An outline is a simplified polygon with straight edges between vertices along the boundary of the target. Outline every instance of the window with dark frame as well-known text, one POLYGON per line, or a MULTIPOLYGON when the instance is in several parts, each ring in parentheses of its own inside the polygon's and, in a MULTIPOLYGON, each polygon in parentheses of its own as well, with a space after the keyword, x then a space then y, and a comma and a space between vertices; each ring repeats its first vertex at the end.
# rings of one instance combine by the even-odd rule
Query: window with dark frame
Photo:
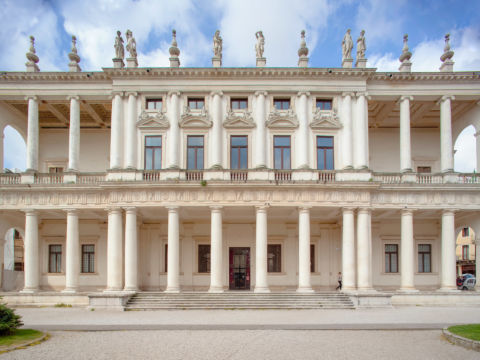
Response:
POLYGON ((431 167, 429 166, 417 166, 417 173, 431 173, 431 167))
POLYGON ((231 155, 231 161, 230 163, 231 169, 248 169, 248 136, 232 135, 230 139, 231 139, 230 151, 231 155))
POLYGON ((320 110, 332 110, 332 100, 330 99, 317 99, 316 102, 316 108, 320 110))
POLYGON ((62 249, 62 245, 54 244, 56 245, 49 245, 49 268, 48 272, 51 273, 61 273, 61 267, 62 249))
POLYGON ((385 273, 398 273, 398 245, 396 244, 385 244, 385 273))
POLYGON ((211 247, 210 245, 198 245, 198 273, 210 273, 210 269, 211 247))
POLYGON ((192 110, 196 110, 203 109, 205 105, 205 101, 204 98, 188 98, 188 107, 192 110))
POLYGON ((469 229, 468 227, 464 227, 463 229, 462 227, 462 237, 469 237, 469 229))
POLYGON ((315 246, 316 245, 312 244, 310 246, 310 269, 311 273, 314 273, 315 271, 315 246))
POLYGON ((62 173, 64 172, 64 168, 62 167, 49 167, 48 170, 48 172, 52 174, 53 173, 62 173))
POLYGON ((317 136, 317 170, 334 170, 334 140, 333 136, 317 136))
POLYGON ((429 244, 419 244, 418 247, 418 272, 421 273, 430 273, 431 271, 431 245, 429 244))
POLYGON ((145 165, 145 170, 160 170, 162 167, 162 136, 152 136, 148 135, 150 136, 145 136, 145 161, 144 167, 145 165))
POLYGON ((95 245, 91 244, 86 244, 88 245, 82 245, 82 267, 81 272, 84 273, 94 273, 95 271, 95 264, 94 266, 95 260, 95 245))
POLYGON ((168 271, 168 244, 165 244, 164 262, 165 266, 164 271, 166 274, 168 271))
POLYGON ((162 103, 163 105, 162 99, 156 98, 154 99, 147 99, 146 102, 146 109, 149 110, 162 110, 162 103))
POLYGON ((469 260, 469 245, 463 245, 462 248, 462 260, 469 260))
POLYGON ((231 107, 232 110, 236 110, 247 109, 248 107, 248 99, 246 98, 232 98, 230 103, 231 107))
POLYGON ((281 272, 281 245, 277 244, 273 245, 268 245, 267 250, 268 272, 281 272))
POLYGON ((290 140, 290 136, 283 136, 274 136, 274 168, 278 170, 283 170, 281 169, 287 170, 291 169, 291 153, 290 140))
POLYGON ((286 110, 290 109, 290 99, 274 99, 274 105, 275 109, 280 110, 286 110))
POLYGON ((204 135, 189 135, 187 138, 187 169, 194 170, 200 170, 204 168, 204 135))

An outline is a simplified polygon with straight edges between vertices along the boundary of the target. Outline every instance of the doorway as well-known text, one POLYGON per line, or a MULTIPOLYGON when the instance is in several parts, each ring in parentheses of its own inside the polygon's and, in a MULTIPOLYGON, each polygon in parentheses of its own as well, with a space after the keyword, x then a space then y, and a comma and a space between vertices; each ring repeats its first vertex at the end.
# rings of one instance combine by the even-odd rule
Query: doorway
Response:
POLYGON ((229 290, 250 290, 250 248, 246 247, 231 247, 229 250, 229 290))

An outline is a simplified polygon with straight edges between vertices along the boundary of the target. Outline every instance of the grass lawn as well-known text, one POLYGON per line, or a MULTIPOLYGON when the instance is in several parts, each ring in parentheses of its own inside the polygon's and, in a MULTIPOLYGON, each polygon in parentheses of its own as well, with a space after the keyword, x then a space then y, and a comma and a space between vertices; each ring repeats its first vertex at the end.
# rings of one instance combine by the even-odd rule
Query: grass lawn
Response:
POLYGON ((13 345, 19 344, 40 338, 43 334, 43 332, 31 329, 17 329, 12 335, 0 336, 0 349, 6 347, 13 345))
POLYGON ((454 334, 473 340, 480 341, 480 324, 471 324, 467 325, 462 325, 452 326, 448 328, 448 332, 449 331, 454 334))

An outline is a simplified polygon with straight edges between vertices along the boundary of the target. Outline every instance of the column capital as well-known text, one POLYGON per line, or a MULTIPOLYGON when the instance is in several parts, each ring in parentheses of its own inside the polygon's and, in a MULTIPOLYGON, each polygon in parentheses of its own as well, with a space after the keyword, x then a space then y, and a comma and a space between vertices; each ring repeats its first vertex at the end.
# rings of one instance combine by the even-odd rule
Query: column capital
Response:
POLYGON ((31 99, 37 101, 38 103, 39 99, 38 96, 34 95, 27 95, 26 97, 25 95, 25 100, 27 100, 27 101, 31 99))
POLYGON ((308 97, 312 94, 311 93, 307 91, 299 91, 296 96, 299 97, 303 96, 304 95, 308 97))
POLYGON ((222 97, 224 95, 222 91, 220 90, 214 90, 216 91, 212 91, 210 94, 211 97, 214 97, 216 95, 222 97))
POLYGON ((266 205, 256 205, 255 208, 257 213, 260 212, 267 212, 267 211, 270 206, 269 204, 264 204, 266 205))
POLYGON ((449 216, 453 216, 455 213, 459 211, 459 209, 443 209, 442 212, 442 216, 445 215, 449 216))
POLYGON ((65 98, 68 100, 73 100, 71 99, 79 101, 80 99, 81 98, 77 95, 69 95, 65 98))
POLYGON ((121 212, 122 208, 121 207, 117 207, 114 206, 110 207, 106 207, 105 210, 106 211, 110 214, 117 213, 121 212))
POLYGON ((452 101, 455 100, 455 96, 451 95, 445 95, 443 96, 438 100, 436 104, 439 105, 445 101, 448 100, 452 101))
POLYGON ((23 209, 22 212, 23 212, 28 216, 37 215, 38 213, 39 212, 35 209, 23 209))
POLYGON ((267 95, 268 97, 268 92, 266 91, 257 91, 253 94, 256 96, 258 96, 262 95, 266 97, 267 95))
POLYGON ((177 90, 171 90, 173 91, 169 91, 167 94, 168 97, 170 97, 174 95, 178 96, 177 97, 181 96, 181 92, 177 90))
POLYGON ((407 215, 411 215, 418 209, 405 208, 403 209, 401 209, 401 214, 404 215, 404 214, 407 215))
POLYGON ((358 214, 362 213, 363 214, 370 214, 372 209, 369 207, 359 207, 358 210, 358 214))
POLYGON ((62 210, 68 214, 66 215, 76 215, 74 214, 78 215, 79 211, 79 210, 75 208, 75 209, 70 208, 66 208, 62 210))
POLYGON ((211 209, 211 212, 222 212, 223 206, 219 205, 213 205, 211 206, 208 207, 211 209))
POLYGON ((397 103, 400 103, 406 100, 411 101, 413 101, 413 96, 407 95, 403 95, 398 99, 397 103))
POLYGON ((128 214, 136 214, 137 212, 137 207, 131 206, 127 206, 129 207, 123 207, 123 208, 126 212, 128 214))
POLYGON ((179 208, 179 206, 172 205, 168 205, 164 207, 170 212, 178 212, 179 208))
POLYGON ((125 91, 125 96, 129 97, 130 96, 134 96, 134 97, 138 96, 138 92, 134 91, 127 91, 126 93, 125 91))
POLYGON ((112 91, 110 97, 112 99, 117 96, 123 97, 124 96, 124 92, 122 91, 112 91))
POLYGON ((358 208, 354 207, 342 207, 342 212, 345 213, 352 213, 358 208))
POLYGON ((311 206, 299 206, 298 209, 299 213, 303 213, 307 212, 309 213, 311 208, 313 207, 311 206))
POLYGON ((342 92, 342 97, 348 97, 346 96, 354 97, 355 95, 356 94, 352 91, 345 91, 347 92, 342 92))

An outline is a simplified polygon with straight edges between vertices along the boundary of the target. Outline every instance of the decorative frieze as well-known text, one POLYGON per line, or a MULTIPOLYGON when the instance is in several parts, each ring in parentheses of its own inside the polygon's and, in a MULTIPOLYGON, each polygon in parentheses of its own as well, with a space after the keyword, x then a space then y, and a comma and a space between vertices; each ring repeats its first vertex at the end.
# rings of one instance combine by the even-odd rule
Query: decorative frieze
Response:
POLYGON ((138 128, 153 128, 168 129, 170 126, 170 124, 165 113, 160 110, 154 113, 143 110, 138 119, 137 124, 136 124, 138 128))
POLYGON ((313 120, 309 126, 313 129, 338 129, 342 127, 341 122, 340 124, 339 118, 336 112, 332 110, 321 110, 316 108, 314 115, 313 120))
POLYGON ((274 108, 271 113, 270 113, 266 122, 266 126, 273 129, 277 128, 283 129, 288 128, 286 129, 298 128, 299 124, 296 113, 291 109, 284 111, 279 111, 278 109, 274 108))
POLYGON ((213 126, 213 122, 210 120, 208 112, 203 108, 199 111, 193 111, 186 105, 184 112, 181 117, 181 120, 178 125, 182 128, 210 128, 213 126))
POLYGON ((230 110, 227 115, 225 121, 224 119, 223 126, 226 128, 235 128, 240 129, 253 128, 256 126, 252 116, 251 112, 246 110, 242 111, 236 111, 230 110))

